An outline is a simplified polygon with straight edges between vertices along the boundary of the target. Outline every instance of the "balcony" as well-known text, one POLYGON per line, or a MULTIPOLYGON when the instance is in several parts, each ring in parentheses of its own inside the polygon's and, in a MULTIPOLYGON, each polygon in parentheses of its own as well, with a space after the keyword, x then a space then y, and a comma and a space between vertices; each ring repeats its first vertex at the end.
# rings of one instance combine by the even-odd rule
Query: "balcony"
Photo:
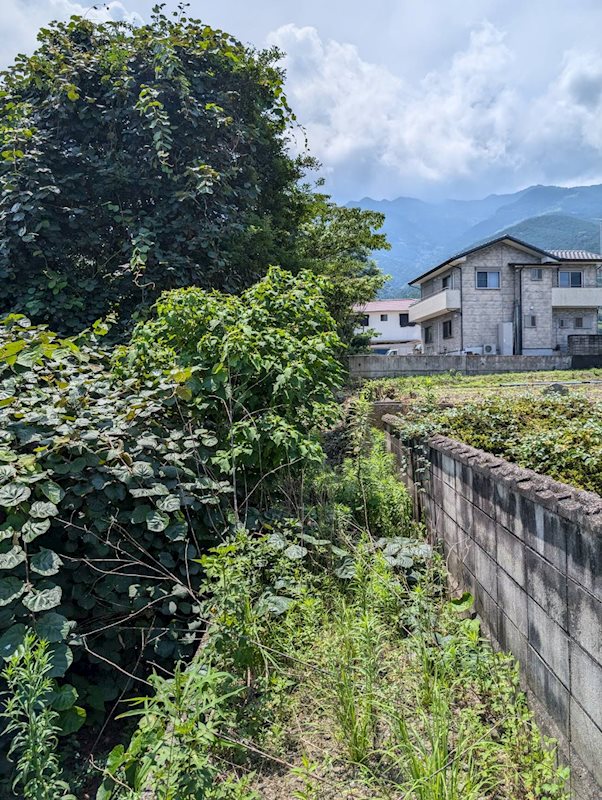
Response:
POLYGON ((590 287, 581 287, 577 288, 552 288, 552 307, 557 308, 591 308, 602 307, 602 288, 590 287))
POLYGON ((409 318, 410 322, 421 323, 432 318, 442 315, 452 311, 458 311, 461 307, 460 289, 447 289, 442 291, 421 300, 413 305, 409 309, 409 318))

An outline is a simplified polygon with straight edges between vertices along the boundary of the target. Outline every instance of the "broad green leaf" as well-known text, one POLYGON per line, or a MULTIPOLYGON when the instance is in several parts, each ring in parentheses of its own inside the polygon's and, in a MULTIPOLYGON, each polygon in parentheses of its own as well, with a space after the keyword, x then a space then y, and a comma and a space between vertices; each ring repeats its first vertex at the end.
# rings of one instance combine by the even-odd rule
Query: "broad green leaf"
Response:
POLYGON ((154 477, 154 472, 152 466, 148 462, 140 461, 134 463, 132 467, 132 473, 136 478, 143 479, 150 479, 154 477))
POLYGON ((11 656, 22 643, 25 637, 27 631, 27 627, 24 624, 18 623, 9 628, 0 638, 0 657, 7 659, 11 656))
POLYGON ((64 491, 58 484, 52 481, 46 481, 39 484, 40 489, 45 496, 52 503, 57 504, 64 498, 64 491))
POLYGON ((0 569, 13 569, 26 560, 26 555, 22 548, 16 545, 7 552, 0 555, 0 569))
POLYGON ((31 495, 31 491, 29 487, 20 483, 14 482, 1 487, 0 488, 0 505, 6 507, 10 508, 28 500, 31 495))
POLYGON ((469 592, 464 592, 460 597, 454 598, 450 602, 451 606, 455 611, 459 613, 467 611, 471 609, 473 605, 474 601, 473 595, 469 592))
POLYGON ((71 622, 61 614, 54 612, 49 612, 39 617, 35 623, 35 630, 39 638, 51 643, 62 642, 67 636, 71 628, 75 623, 71 622))
POLYGON ((68 736, 78 731, 86 721, 86 712, 82 707, 76 706, 72 706, 72 707, 60 713, 58 722, 60 727, 60 735, 64 736, 68 736))
POLYGON ((57 711, 65 711, 74 705, 78 698, 78 693, 75 687, 70 684, 63 684, 63 685, 54 689, 48 699, 48 701, 52 708, 57 711))
POLYGON ((34 613, 49 610, 60 604, 62 595, 62 589, 58 586, 39 591, 33 590, 24 597, 22 601, 24 606, 34 613))
POLYGON ((290 559, 297 560, 303 558, 308 552, 307 548, 295 544, 291 544, 284 550, 283 555, 290 559))
POLYGON ((164 497, 157 501, 157 508, 162 511, 167 512, 173 512, 179 510, 180 506, 180 498, 174 495, 169 495, 164 497))
POLYGON ((39 536, 47 532, 50 527, 51 523, 49 519, 44 519, 40 520, 28 520, 23 526, 21 531, 22 537, 24 542, 29 543, 39 536))
POLYGON ((71 665, 73 660, 73 654, 70 647, 63 643, 58 643, 52 646, 50 653, 50 664, 51 668, 47 675, 53 678, 63 677, 71 665))
POLYGON ((155 532, 161 532, 165 530, 169 524, 170 519, 168 514, 157 510, 153 510, 146 515, 146 524, 148 529, 155 532))
POLYGON ((30 561, 31 569, 35 572, 44 576, 50 576, 56 574, 63 562, 59 556, 53 551, 42 547, 39 552, 33 555, 30 561))
POLYGON ((50 502, 37 501, 31 504, 30 515, 35 518, 40 519, 45 519, 49 517, 56 516, 58 513, 58 508, 54 503, 50 502))
POLYGON ((24 581, 14 576, 9 576, 4 578, 0 579, 0 606, 5 606, 21 596, 25 589, 25 585, 24 581))

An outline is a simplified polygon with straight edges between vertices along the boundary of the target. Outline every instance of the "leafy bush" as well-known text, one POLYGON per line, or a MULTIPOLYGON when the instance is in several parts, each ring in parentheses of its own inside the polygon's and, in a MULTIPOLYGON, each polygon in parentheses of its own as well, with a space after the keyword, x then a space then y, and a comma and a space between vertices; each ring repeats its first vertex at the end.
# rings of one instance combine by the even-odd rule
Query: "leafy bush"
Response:
POLYGON ((568 484, 602 494, 602 404, 581 397, 540 395, 530 394, 508 398, 493 398, 475 403, 468 403, 449 409, 416 405, 409 411, 401 425, 404 436, 421 438, 433 432, 442 433, 568 484))
POLYGON ((268 506, 274 502, 279 480, 294 480, 303 464, 322 457, 316 431, 333 413, 332 395, 340 375, 333 351, 338 342, 315 280, 275 271, 245 297, 254 307, 249 311, 241 301, 193 290, 161 298, 156 320, 138 328, 130 350, 121 351, 117 374, 111 371, 111 353, 102 349, 95 334, 65 340, 14 315, 0 327, 0 571, 0 655, 8 658, 22 642, 29 626, 50 643, 51 677, 62 677, 74 660, 77 668, 72 677, 85 705, 99 712, 130 675, 145 672, 147 660, 171 663, 191 652, 198 635, 202 568, 197 559, 245 517, 255 519, 269 485, 268 506), (284 334, 278 327, 296 305, 296 321, 284 334), (158 356, 150 373, 144 346, 158 356))

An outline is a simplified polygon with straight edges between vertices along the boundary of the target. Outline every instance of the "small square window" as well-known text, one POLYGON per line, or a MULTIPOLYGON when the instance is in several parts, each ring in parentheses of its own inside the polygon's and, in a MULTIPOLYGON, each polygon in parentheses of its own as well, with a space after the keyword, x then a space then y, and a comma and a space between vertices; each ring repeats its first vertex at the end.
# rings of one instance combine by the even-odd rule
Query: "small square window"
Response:
POLYGON ((445 289, 451 288, 452 279, 452 275, 446 275, 446 276, 442 278, 442 288, 445 289))
POLYGON ((574 321, 574 328, 577 329, 581 329, 585 327, 584 324, 584 318, 582 317, 576 317, 574 321))
POLYGON ((561 319, 558 320, 558 327, 561 328, 565 328, 566 326, 566 320, 561 318, 561 319))
POLYGON ((366 327, 370 326, 369 325, 370 321, 369 315, 366 314, 361 316, 361 326, 366 327))
POLYGON ((380 314, 380 321, 383 322, 387 322, 388 320, 388 314, 380 314))
POLYGON ((542 281, 543 279, 543 269, 539 268, 535 268, 531 269, 531 280, 534 281, 542 281))
POLYGON ((447 339, 452 338, 452 320, 447 320, 442 323, 442 335, 443 339, 447 339))
POLYGON ((432 344, 433 340, 433 328, 432 326, 428 326, 424 328, 424 340, 425 344, 432 344))
POLYGON ((500 271, 476 271, 476 288, 485 289, 500 289, 500 271))
POLYGON ((409 324, 409 314, 407 313, 400 313, 399 316, 399 323, 401 327, 407 327, 409 324))
POLYGON ((537 326, 537 320, 536 315, 526 315, 525 317, 524 326, 527 328, 536 328, 537 326))

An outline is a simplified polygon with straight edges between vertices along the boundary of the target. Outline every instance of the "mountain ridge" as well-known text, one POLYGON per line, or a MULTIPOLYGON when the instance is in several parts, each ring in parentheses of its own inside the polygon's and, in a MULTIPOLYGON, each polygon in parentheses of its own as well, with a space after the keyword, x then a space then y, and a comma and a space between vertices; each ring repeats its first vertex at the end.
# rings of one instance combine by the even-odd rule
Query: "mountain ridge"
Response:
POLYGON ((379 266, 392 277, 382 296, 398 296, 407 292, 408 281, 457 253, 500 235, 507 233, 544 249, 586 249, 600 252, 600 220, 602 216, 602 184, 570 187, 536 184, 513 193, 493 194, 474 200, 445 200, 433 202, 405 196, 389 200, 376 200, 367 196, 346 205, 384 212, 385 216, 384 230, 392 246, 390 251, 374 254, 379 266))

